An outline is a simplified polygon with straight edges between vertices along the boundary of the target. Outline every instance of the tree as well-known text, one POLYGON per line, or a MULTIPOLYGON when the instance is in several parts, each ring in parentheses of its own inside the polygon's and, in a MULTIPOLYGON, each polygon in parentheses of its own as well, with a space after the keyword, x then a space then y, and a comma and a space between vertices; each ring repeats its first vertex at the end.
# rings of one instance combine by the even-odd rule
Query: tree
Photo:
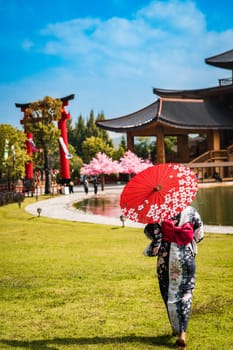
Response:
POLYGON ((68 119, 66 123, 67 130, 67 134, 70 145, 71 144, 75 147, 74 130, 72 124, 72 119, 68 119))
POLYGON ((95 136, 93 137, 98 137, 98 129, 95 123, 94 113, 93 110, 90 113, 90 115, 87 121, 86 126, 86 135, 87 139, 89 137, 95 136))
POLYGON ((36 143, 37 147, 42 148, 44 156, 45 183, 45 192, 46 194, 50 193, 50 172, 49 157, 51 154, 52 145, 58 140, 59 136, 59 131, 55 125, 53 121, 57 121, 61 118, 62 102, 60 99, 53 99, 50 97, 46 97, 42 100, 39 100, 30 104, 28 108, 25 111, 24 125, 27 132, 33 133, 33 137, 36 143))
POLYGON ((165 146, 166 158, 170 158, 172 160, 174 157, 175 151, 175 147, 177 143, 177 138, 174 136, 169 136, 165 137, 165 146))
POLYGON ((82 147, 82 145, 84 141, 86 138, 86 126, 83 118, 81 114, 78 118, 78 120, 75 124, 74 128, 72 130, 72 126, 70 123, 70 126, 68 130, 68 136, 69 142, 75 149, 77 155, 81 158, 83 158, 82 147))
POLYGON ((98 152, 104 152, 109 156, 111 157, 114 150, 113 148, 106 144, 102 138, 92 136, 88 138, 83 142, 82 147, 83 159, 85 163, 89 163, 92 158, 95 157, 98 152))
MULTIPOLYGON (((96 126, 96 123, 93 110, 91 110, 89 117, 86 122, 86 124, 81 114, 78 119, 73 129, 71 121, 68 124, 68 133, 69 143, 74 147, 77 154, 86 164, 99 152, 103 151, 111 157, 114 151, 114 145, 112 140, 109 136, 108 132, 96 126), (90 151, 90 155, 88 154, 90 151)), ((103 120, 105 119, 103 111, 97 115, 96 120, 103 120)), ((121 157, 122 153, 122 149, 118 153, 121 157)))
POLYGON ((80 171, 83 165, 83 160, 77 155, 73 146, 71 145, 69 145, 68 148, 69 152, 72 156, 71 160, 70 158, 71 175, 71 176, 73 179, 79 177, 80 175, 80 171))
POLYGON ((126 152, 127 148, 126 141, 125 136, 126 135, 122 135, 120 144, 121 148, 123 148, 126 152))
POLYGON ((25 142, 26 138, 24 132, 23 132, 12 126, 7 124, 0 124, 0 136, 1 134, 0 143, 0 180, 7 180, 9 189, 10 189, 10 182, 23 177, 25 169, 24 165, 29 159, 26 150, 25 146, 25 142))
POLYGON ((136 174, 141 171, 153 165, 149 160, 145 161, 129 150, 128 150, 120 160, 120 172, 123 173, 131 175, 132 174, 136 174))
POLYGON ((125 150, 120 144, 116 150, 115 148, 112 154, 112 158, 115 160, 119 160, 122 156, 123 158, 123 156, 125 152, 125 150))
POLYGON ((100 175, 101 177, 101 186, 102 192, 104 189, 104 177, 105 173, 107 175, 119 173, 119 163, 116 161, 114 161, 104 153, 98 152, 95 157, 91 160, 89 164, 84 164, 84 165, 81 169, 80 173, 83 175, 91 176, 92 175, 96 176, 100 175))
MULTIPOLYGON (((112 140, 109 136, 108 130, 107 132, 106 130, 99 128, 97 128, 98 132, 98 135, 97 136, 103 139, 107 145, 108 145, 113 148, 114 148, 114 145, 112 140)), ((101 112, 101 113, 97 115, 96 121, 100 121, 105 120, 105 117, 103 112, 101 112)))
POLYGON ((115 147, 113 152, 112 154, 112 158, 115 160, 120 160, 124 155, 126 151, 126 141, 124 135, 122 135, 121 142, 119 144, 117 150, 115 147))
MULTIPOLYGON (((172 161, 173 158, 174 160, 175 151, 174 151, 176 143, 177 143, 177 138, 174 136, 166 136, 164 139, 165 146, 166 158, 170 159, 172 161)), ((152 162, 156 163, 156 142, 154 139, 149 145, 150 150, 150 154, 152 162)))
POLYGON ((137 137, 137 140, 140 142, 135 143, 134 150, 136 154, 140 157, 144 159, 148 159, 150 156, 151 149, 152 145, 151 138, 149 137, 137 137))

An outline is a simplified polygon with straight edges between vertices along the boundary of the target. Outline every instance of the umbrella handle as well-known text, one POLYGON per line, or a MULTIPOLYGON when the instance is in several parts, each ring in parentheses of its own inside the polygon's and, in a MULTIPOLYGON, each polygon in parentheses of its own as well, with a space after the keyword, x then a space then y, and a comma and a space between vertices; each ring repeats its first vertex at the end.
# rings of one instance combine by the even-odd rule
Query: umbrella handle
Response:
POLYGON ((156 192, 161 190, 162 188, 162 186, 160 185, 158 185, 152 189, 154 190, 152 191, 156 192))

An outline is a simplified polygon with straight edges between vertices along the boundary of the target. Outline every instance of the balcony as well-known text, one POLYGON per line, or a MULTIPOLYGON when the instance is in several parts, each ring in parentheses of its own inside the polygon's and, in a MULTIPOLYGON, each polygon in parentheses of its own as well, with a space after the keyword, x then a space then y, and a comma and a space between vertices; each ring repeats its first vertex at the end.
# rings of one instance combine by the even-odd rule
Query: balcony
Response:
POLYGON ((219 86, 224 86, 233 84, 233 78, 222 78, 224 79, 219 79, 219 86))

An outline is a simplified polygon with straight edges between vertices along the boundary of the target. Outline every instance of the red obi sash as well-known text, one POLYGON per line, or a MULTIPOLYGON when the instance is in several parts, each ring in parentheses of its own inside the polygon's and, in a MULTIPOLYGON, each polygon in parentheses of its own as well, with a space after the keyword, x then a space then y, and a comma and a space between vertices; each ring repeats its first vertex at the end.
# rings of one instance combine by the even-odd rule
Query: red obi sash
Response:
POLYGON ((194 233, 193 226, 192 224, 188 222, 184 224, 181 226, 175 226, 173 221, 171 220, 167 220, 163 222, 162 223, 161 232, 162 232, 164 240, 177 243, 179 245, 186 245, 190 243, 193 239, 194 233))

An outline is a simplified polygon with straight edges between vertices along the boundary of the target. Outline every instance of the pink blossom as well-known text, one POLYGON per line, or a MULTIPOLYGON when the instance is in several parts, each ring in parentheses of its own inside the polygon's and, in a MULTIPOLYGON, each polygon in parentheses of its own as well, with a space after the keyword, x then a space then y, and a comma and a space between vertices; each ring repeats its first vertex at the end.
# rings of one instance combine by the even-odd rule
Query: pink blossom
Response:
POLYGON ((90 176, 91 175, 110 174, 114 174, 119 173, 119 164, 117 161, 113 161, 112 158, 108 157, 106 154, 99 152, 90 162, 89 164, 84 164, 80 171, 81 174, 84 175, 90 176))
POLYGON ((145 161, 129 150, 128 150, 120 160, 120 171, 121 173, 132 174, 136 174, 145 169, 153 165, 149 160, 145 161))

